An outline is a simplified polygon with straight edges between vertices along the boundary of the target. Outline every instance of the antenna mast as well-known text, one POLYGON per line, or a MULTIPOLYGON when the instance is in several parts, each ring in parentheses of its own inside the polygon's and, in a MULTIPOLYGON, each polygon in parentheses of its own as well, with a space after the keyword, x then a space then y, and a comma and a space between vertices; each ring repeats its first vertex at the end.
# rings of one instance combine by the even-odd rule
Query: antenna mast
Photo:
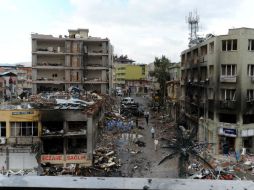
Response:
POLYGON ((198 38, 197 33, 199 29, 198 22, 199 24, 199 16, 197 15, 197 11, 192 12, 194 13, 190 12, 189 11, 189 15, 187 21, 189 25, 189 29, 190 31, 189 36, 190 34, 189 41, 190 39, 189 46, 191 46, 191 44, 195 44, 198 43, 198 38))

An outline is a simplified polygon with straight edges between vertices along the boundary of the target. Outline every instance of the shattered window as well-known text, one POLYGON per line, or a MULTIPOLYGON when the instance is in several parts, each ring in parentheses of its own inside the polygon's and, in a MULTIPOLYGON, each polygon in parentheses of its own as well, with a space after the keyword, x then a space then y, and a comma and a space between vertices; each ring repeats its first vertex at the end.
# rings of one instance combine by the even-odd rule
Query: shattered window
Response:
POLYGON ((248 89, 247 92, 247 100, 250 100, 248 101, 253 100, 254 100, 254 90, 252 89, 248 89))
POLYGON ((0 122, 0 135, 1 137, 5 137, 6 135, 6 122, 0 122))
POLYGON ((235 99, 235 94, 236 90, 234 89, 221 89, 221 100, 227 100, 234 101, 235 99))
POLYGON ((12 137, 23 136, 38 136, 38 123, 36 122, 11 122, 11 135, 12 137))

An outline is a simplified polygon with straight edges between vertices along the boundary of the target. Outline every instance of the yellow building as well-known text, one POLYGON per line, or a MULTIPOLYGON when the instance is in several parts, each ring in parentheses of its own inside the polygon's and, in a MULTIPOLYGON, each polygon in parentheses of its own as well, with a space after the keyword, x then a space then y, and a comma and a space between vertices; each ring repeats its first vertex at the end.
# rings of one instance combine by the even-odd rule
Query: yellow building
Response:
POLYGON ((121 84, 125 84, 125 80, 142 80, 146 79, 147 75, 147 65, 143 64, 138 65, 130 64, 116 64, 116 83, 121 84))
POLYGON ((0 112, 0 146, 1 150, 0 159, 0 165, 1 169, 26 169, 36 167, 38 166, 36 159, 35 160, 36 153, 32 151, 31 145, 39 143, 40 141, 41 130, 40 115, 38 110, 28 109, 2 109, 0 112))

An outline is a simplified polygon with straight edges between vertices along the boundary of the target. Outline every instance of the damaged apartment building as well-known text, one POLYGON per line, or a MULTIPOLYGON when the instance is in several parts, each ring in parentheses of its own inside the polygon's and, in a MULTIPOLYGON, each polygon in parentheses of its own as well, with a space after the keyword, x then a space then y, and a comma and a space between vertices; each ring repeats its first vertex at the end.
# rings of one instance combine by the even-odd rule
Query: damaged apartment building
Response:
POLYGON ((222 153, 223 144, 228 144, 230 151, 240 151, 243 147, 253 153, 254 151, 254 29, 248 28, 229 29, 228 34, 218 36, 208 35, 207 38, 186 50, 181 53, 181 105, 184 109, 187 122, 189 126, 198 127, 198 136, 200 141, 207 141, 213 143, 212 150, 215 153, 222 153))
MULTIPOLYGON (((74 104, 76 108, 70 108, 59 109, 60 104, 65 104, 66 99, 56 99, 53 102, 43 99, 43 104, 36 103, 35 101, 24 102, 18 105, 1 105, 0 124, 0 164, 1 170, 30 169, 37 168, 39 164, 46 164, 57 165, 67 167, 71 164, 77 164, 80 166, 91 166, 92 164, 93 150, 97 139, 98 123, 103 117, 104 110, 103 105, 103 100, 96 102, 90 101, 90 105, 86 104, 88 101, 75 99, 77 102, 68 102, 69 105, 74 104)), ((38 100, 40 95, 37 95, 36 99, 38 100)))
POLYGON ((43 92, 62 91, 67 91, 69 87, 77 87, 81 90, 107 94, 111 93, 112 83, 111 71, 113 59, 113 48, 108 38, 103 39, 98 37, 94 37, 88 36, 88 29, 78 29, 76 30, 69 30, 69 35, 65 36, 53 37, 52 35, 32 34, 32 70, 33 82, 32 93, 35 94, 43 92))

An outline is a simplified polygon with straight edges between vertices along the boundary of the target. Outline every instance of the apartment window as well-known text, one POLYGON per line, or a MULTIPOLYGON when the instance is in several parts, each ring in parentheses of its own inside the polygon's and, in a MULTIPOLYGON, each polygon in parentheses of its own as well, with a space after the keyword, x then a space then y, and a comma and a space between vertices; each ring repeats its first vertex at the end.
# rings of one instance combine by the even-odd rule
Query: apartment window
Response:
POLYGON ((221 100, 226 100, 235 101, 235 96, 236 90, 234 89, 221 89, 221 100))
POLYGON ((222 40, 222 51, 232 51, 237 50, 237 40, 235 39, 231 39, 233 40, 222 40))
POLYGON ((212 43, 209 43, 209 53, 212 54, 214 53, 214 42, 210 42, 212 43))
POLYGON ((248 50, 250 51, 254 51, 254 39, 249 39, 248 42, 248 50))
POLYGON ((248 71, 248 76, 254 76, 254 64, 249 64, 248 66, 248 70, 247 73, 248 71))
POLYGON ((36 122, 12 122, 10 123, 11 127, 11 135, 12 137, 25 136, 38 136, 38 123, 36 122))
POLYGON ((221 65, 221 75, 224 76, 236 76, 236 65, 221 65))
POLYGON ((247 100, 254 100, 254 90, 252 89, 248 89, 247 92, 247 100))
POLYGON ((1 137, 5 137, 6 135, 6 122, 0 122, 0 135, 1 137))

